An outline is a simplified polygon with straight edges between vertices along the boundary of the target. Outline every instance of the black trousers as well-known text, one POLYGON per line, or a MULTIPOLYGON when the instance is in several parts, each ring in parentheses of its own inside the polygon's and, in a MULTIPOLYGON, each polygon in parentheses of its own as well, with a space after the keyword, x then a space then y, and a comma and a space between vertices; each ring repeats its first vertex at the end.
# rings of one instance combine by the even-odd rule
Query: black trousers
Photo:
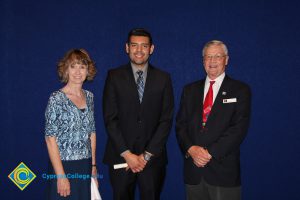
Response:
POLYGON ((113 200, 134 200, 136 186, 138 186, 141 200, 159 200, 163 185, 165 177, 166 169, 166 165, 154 165, 154 164, 150 166, 146 166, 142 172, 137 173, 133 173, 130 169, 126 172, 125 168, 121 169, 113 169, 113 167, 110 167, 109 173, 112 186, 113 190, 113 200))
POLYGON ((215 186, 208 184, 202 177, 201 183, 197 185, 190 185, 186 184, 186 199, 189 200, 240 200, 241 198, 241 188, 240 186, 236 187, 225 187, 215 186))

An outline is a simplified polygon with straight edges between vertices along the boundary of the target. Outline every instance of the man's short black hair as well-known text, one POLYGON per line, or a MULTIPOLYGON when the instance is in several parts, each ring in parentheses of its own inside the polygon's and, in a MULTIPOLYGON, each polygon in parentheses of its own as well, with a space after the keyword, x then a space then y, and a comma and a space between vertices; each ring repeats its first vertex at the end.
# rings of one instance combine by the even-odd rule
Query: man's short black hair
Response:
POLYGON ((150 31, 149 33, 146 29, 142 28, 135 28, 131 30, 128 34, 127 42, 129 45, 131 36, 144 36, 149 38, 150 45, 152 45, 152 37, 150 33, 150 31))

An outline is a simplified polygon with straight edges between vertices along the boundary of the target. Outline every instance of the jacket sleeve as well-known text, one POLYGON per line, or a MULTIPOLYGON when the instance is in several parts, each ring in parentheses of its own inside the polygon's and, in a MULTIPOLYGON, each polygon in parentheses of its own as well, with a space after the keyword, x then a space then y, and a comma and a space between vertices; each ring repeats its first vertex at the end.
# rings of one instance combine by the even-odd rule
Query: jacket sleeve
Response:
POLYGON ((182 93, 180 103, 179 110, 176 117, 176 127, 175 125, 176 131, 176 137, 180 147, 183 154, 187 154, 186 153, 188 150, 193 144, 191 140, 188 136, 188 124, 187 103, 186 94, 187 90, 188 89, 184 88, 182 93))
POLYGON ((124 152, 124 151, 128 149, 127 145, 123 137, 122 133, 120 129, 118 113, 118 109, 116 96, 116 89, 114 85, 113 75, 111 71, 109 71, 106 79, 103 96, 103 116, 106 129, 109 138, 115 148, 118 152, 120 154, 124 152))

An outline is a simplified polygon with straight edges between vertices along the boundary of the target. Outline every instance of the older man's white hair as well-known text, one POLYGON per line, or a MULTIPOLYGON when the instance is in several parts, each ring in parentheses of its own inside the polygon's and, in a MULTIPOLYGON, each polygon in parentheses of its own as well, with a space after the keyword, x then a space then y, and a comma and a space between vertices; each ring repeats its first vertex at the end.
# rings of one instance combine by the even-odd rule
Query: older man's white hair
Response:
POLYGON ((222 47, 224 50, 226 56, 228 56, 228 49, 226 45, 221 41, 217 40, 212 40, 208 42, 204 45, 202 52, 202 56, 206 55, 205 54, 206 49, 211 46, 216 45, 222 46, 222 47))

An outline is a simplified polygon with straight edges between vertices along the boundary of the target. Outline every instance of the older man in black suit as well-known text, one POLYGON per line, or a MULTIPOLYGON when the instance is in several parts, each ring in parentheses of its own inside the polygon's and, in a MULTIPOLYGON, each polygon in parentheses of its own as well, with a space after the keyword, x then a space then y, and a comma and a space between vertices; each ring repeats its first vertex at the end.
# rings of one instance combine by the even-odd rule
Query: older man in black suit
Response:
POLYGON ((204 68, 207 74, 205 79, 186 85, 183 91, 179 111, 176 118, 176 133, 179 144, 184 155, 184 179, 186 186, 187 200, 239 200, 241 195, 240 164, 240 145, 245 137, 247 132, 250 116, 250 108, 251 94, 250 89, 245 83, 232 79, 224 73, 229 60, 228 51, 226 45, 220 41, 214 40, 207 43, 202 50, 204 68))
POLYGON ((138 184, 140 193, 140 199, 145 200, 159 200, 165 176, 165 168, 167 161, 166 143, 171 127, 173 115, 173 92, 170 75, 152 66, 148 61, 149 57, 154 52, 154 47, 150 33, 144 29, 134 29, 128 33, 128 39, 126 45, 126 51, 130 59, 130 63, 109 71, 107 77, 103 97, 103 111, 105 124, 108 135, 108 139, 104 158, 104 162, 110 166, 110 178, 113 189, 113 195, 115 200, 129 200, 134 199, 134 191, 137 183, 138 184), (129 166, 125 169, 114 169, 113 165, 125 162, 129 166))

